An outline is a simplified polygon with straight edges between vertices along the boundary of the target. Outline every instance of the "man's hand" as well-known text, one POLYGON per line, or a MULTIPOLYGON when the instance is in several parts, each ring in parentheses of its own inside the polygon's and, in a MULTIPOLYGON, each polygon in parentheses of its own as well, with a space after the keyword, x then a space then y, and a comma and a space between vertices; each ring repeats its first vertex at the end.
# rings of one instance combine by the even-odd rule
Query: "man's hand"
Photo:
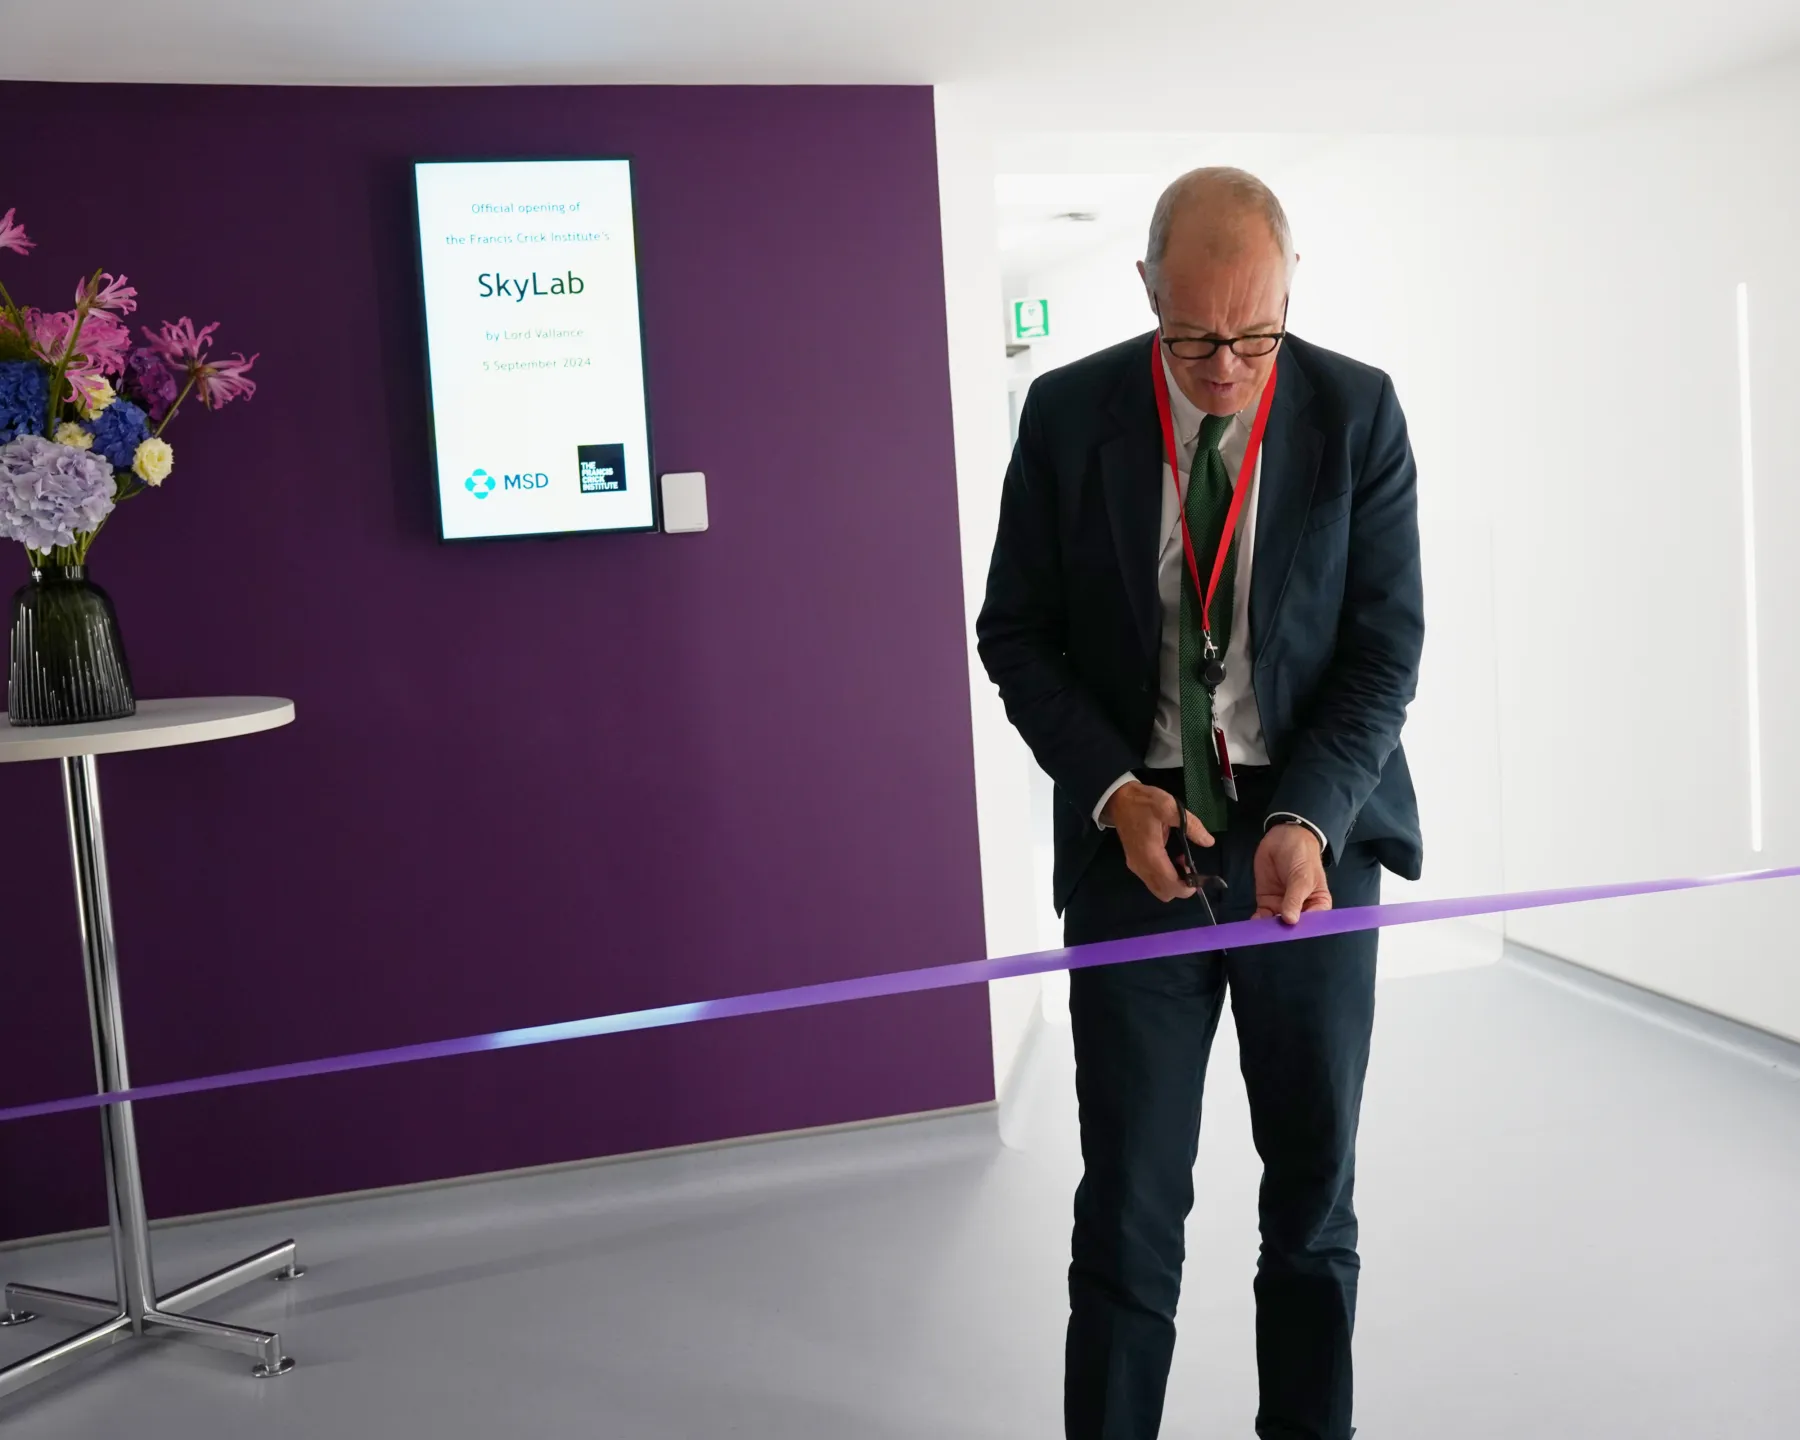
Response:
MULTIPOLYGON (((1130 869, 1162 903, 1193 897, 1197 890, 1182 883, 1166 850, 1169 833, 1182 822, 1183 809, 1167 791, 1132 780, 1115 792, 1102 813, 1106 822, 1118 831, 1130 869)), ((1188 840, 1203 847, 1211 847, 1215 840, 1192 813, 1186 815, 1188 840)))
POLYGON ((1286 925, 1297 924, 1302 913, 1330 909, 1332 904, 1318 837, 1303 825, 1281 823, 1270 828, 1260 843, 1253 862, 1257 907, 1255 919, 1278 915, 1286 925))

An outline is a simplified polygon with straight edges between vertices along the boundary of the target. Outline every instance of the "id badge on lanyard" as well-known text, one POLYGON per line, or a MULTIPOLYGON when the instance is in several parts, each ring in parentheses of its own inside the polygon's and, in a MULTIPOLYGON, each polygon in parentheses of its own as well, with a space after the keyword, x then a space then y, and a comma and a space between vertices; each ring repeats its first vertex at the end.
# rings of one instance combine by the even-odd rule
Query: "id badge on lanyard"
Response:
MULTIPOLYGON (((1204 643, 1200 679, 1209 696, 1214 698, 1226 675, 1225 659, 1215 643, 1210 621, 1211 609, 1255 470, 1276 389, 1278 365, 1272 367, 1262 394, 1221 534, 1208 583, 1202 586, 1180 485, 1179 453, 1176 446, 1171 403, 1159 336, 1151 346, 1153 379, 1163 437, 1180 519, 1185 558, 1196 596, 1201 600, 1201 622, 1204 643)), ((1214 756, 1225 796, 1234 802, 1238 795, 1226 738, 1215 718, 1212 730, 1214 756)))
POLYGON ((1215 723, 1212 728, 1214 755, 1219 768, 1222 789, 1227 799, 1235 802, 1239 798, 1230 759, 1225 735, 1222 727, 1215 723))

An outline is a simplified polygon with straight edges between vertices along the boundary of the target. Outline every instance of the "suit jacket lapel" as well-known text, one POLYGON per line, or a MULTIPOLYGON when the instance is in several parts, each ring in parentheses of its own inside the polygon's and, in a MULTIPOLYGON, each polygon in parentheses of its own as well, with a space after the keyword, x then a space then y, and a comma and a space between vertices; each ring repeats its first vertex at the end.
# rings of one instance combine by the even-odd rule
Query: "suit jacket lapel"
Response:
POLYGON ((1144 347, 1131 350, 1134 356, 1113 397, 1112 410, 1119 432, 1100 448, 1102 482, 1120 568, 1145 653, 1153 659, 1159 652, 1162 621, 1157 572, 1161 538, 1163 457, 1154 392, 1148 369, 1152 340, 1147 336, 1144 347))
POLYGON ((1251 586, 1251 637, 1260 653, 1273 631, 1307 520, 1322 452, 1322 436, 1307 412, 1314 392, 1290 348, 1278 360, 1277 388, 1265 434, 1251 586))

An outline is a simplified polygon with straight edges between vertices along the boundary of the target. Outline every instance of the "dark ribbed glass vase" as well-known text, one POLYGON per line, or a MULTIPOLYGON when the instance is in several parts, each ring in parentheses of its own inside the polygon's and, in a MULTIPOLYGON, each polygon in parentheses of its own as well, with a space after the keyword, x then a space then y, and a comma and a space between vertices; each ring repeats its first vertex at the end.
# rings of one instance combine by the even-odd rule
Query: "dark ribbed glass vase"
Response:
POLYGON ((7 711, 11 725, 60 725, 124 718, 135 714, 136 702, 114 608, 106 592, 86 578, 84 565, 44 565, 34 569, 30 581, 12 596, 7 711))

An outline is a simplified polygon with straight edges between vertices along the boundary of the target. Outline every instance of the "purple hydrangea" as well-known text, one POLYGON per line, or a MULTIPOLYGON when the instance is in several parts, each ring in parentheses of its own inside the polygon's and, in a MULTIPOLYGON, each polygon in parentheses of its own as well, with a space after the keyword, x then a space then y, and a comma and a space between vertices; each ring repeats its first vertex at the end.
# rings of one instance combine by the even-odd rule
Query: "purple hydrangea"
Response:
POLYGON ((8 442, 22 434, 39 434, 44 427, 49 395, 47 374, 42 366, 33 361, 0 362, 0 443, 8 442))
POLYGON ((123 393, 142 407, 153 422, 160 423, 176 400, 179 387, 176 375, 164 358, 153 350, 145 348, 136 350, 129 359, 122 387, 123 393))
POLYGON ((115 488, 111 465, 95 453, 57 444, 36 435, 22 435, 0 446, 0 538, 16 541, 37 552, 72 544, 77 534, 92 532, 113 509, 115 488))
POLYGON ((138 447, 149 435, 149 425, 144 411, 128 400, 116 399, 93 420, 84 422, 84 426, 94 438, 93 452, 104 456, 116 469, 129 470, 133 463, 138 447))

